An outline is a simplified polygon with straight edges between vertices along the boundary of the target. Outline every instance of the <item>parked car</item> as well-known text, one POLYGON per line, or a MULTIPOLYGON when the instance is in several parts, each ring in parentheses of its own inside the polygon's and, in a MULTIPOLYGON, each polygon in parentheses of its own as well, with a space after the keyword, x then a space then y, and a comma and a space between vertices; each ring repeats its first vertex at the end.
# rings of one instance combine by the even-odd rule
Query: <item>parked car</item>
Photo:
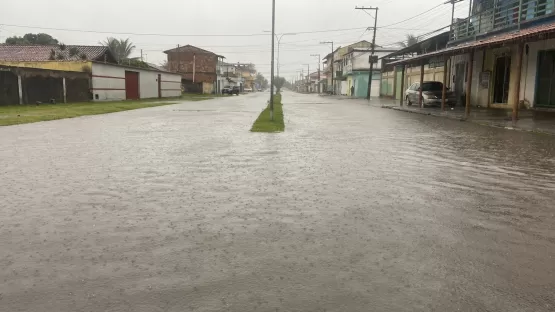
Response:
POLYGON ((251 88, 244 88, 244 91, 247 92, 253 92, 253 89, 251 88))
MULTIPOLYGON (((442 102, 443 84, 442 82, 434 81, 425 81, 422 85, 422 100, 424 106, 440 106, 442 102)), ((413 103, 417 104, 419 103, 420 89, 421 88, 420 83, 414 83, 405 91, 405 98, 406 102, 410 107, 413 103)), ((446 105, 451 106, 455 106, 457 101, 455 94, 447 88, 446 97, 446 105)))
POLYGON ((222 90, 222 94, 227 94, 231 95, 236 94, 234 95, 239 95, 239 87, 224 87, 222 90))

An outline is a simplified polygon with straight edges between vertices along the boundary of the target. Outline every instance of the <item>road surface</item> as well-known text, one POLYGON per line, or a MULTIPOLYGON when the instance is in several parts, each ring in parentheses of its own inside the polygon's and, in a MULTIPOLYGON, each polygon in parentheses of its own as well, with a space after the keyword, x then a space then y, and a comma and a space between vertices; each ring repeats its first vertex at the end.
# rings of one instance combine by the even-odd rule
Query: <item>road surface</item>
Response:
POLYGON ((250 126, 264 106, 268 93, 195 102, 110 114, 0 128, 0 311, 127 311, 131 312, 178 311, 549 311, 555 310, 555 137, 510 131, 372 107, 361 102, 290 93, 284 94, 287 129, 283 134, 249 133, 250 126))

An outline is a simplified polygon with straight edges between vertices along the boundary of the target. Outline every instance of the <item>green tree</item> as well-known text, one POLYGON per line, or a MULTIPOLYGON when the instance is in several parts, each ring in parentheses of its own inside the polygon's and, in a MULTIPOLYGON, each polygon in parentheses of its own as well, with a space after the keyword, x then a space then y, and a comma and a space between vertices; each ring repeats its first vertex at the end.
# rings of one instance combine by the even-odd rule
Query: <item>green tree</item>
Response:
POLYGON ((268 80, 260 73, 257 73, 255 80, 255 83, 260 86, 260 87, 264 89, 267 88, 268 84, 268 80))
POLYGON ((117 39, 112 37, 108 37, 104 42, 101 42, 101 44, 109 49, 116 59, 118 63, 123 63, 131 55, 135 48, 135 47, 132 43, 129 38, 125 39, 117 39))
POLYGON ((274 81, 274 85, 276 88, 277 89, 276 92, 280 92, 282 87, 285 85, 286 81, 286 79, 282 77, 275 77, 274 81))
POLYGON ((400 46, 403 48, 409 47, 418 43, 419 42, 419 38, 416 36, 412 34, 408 34, 407 36, 406 34, 406 40, 402 42, 399 42, 399 46, 400 46))
POLYGON ((59 41, 48 34, 42 33, 35 34, 29 33, 21 37, 16 36, 10 37, 5 40, 5 43, 9 45, 27 44, 40 45, 58 45, 59 41))

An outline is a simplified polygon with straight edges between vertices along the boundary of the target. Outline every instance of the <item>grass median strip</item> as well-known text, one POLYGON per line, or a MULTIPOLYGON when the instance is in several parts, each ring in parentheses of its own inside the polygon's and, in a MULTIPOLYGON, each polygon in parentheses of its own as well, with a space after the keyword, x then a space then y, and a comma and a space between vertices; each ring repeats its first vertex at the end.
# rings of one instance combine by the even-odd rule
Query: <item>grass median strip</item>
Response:
POLYGON ((265 108, 254 123, 251 129, 252 132, 265 132, 270 133, 279 132, 283 132, 285 127, 284 122, 284 117, 282 104, 281 99, 281 94, 277 94, 274 98, 274 120, 272 121, 270 117, 270 107, 265 108))
POLYGON ((0 106, 0 126, 4 126, 45 121, 77 117, 88 115, 94 115, 124 111, 152 107, 175 104, 181 101, 198 101, 211 99, 211 97, 203 95, 185 95, 180 98, 144 100, 136 101, 95 102, 56 104, 24 105, 20 105, 0 106))

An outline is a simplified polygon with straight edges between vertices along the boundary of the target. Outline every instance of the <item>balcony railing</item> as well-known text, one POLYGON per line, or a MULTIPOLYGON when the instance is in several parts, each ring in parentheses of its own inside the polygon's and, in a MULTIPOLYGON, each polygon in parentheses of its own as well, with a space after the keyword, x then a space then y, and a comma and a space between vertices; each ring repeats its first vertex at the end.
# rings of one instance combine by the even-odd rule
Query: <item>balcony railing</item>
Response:
POLYGON ((353 65, 352 64, 348 64, 344 66, 343 71, 345 74, 349 74, 352 73, 353 69, 353 65))
POLYGON ((520 29, 523 23, 555 15, 555 0, 499 0, 495 7, 488 9, 464 19, 459 19, 453 22, 450 41, 461 41, 470 39, 477 36, 491 32, 513 27, 520 29))

